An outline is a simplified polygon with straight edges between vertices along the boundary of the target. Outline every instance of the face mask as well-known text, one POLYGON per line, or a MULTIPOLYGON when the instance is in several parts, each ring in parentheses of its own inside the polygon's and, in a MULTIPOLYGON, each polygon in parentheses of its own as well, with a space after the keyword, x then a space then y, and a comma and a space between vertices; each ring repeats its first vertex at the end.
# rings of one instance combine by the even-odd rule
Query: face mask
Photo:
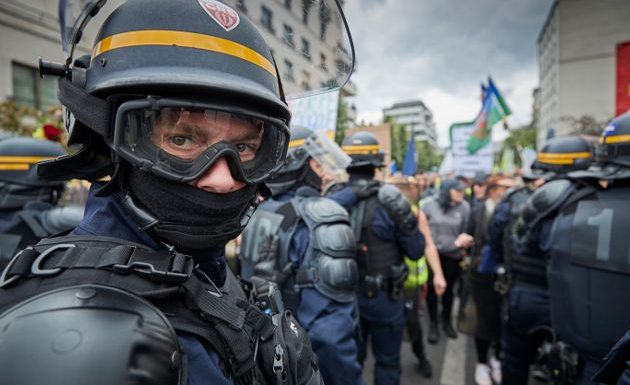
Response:
POLYGON ((258 185, 247 185, 241 189, 230 193, 220 194, 203 191, 184 183, 170 181, 131 167, 127 171, 123 182, 135 206, 134 210, 140 210, 145 212, 136 212, 134 216, 142 215, 151 217, 155 220, 149 227, 148 232, 160 240, 176 247, 179 251, 194 250, 201 250, 216 247, 221 247, 230 240, 239 235, 246 225, 258 204, 258 185))

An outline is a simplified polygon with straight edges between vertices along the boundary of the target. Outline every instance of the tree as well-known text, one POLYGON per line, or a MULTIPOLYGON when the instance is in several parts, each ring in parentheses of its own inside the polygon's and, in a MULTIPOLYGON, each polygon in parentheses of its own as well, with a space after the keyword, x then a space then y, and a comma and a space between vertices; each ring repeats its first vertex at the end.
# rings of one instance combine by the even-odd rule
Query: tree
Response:
POLYGON ((340 94, 338 101, 338 113, 336 122, 335 137, 335 141, 340 147, 345 137, 345 132, 347 124, 351 120, 348 115, 347 106, 343 103, 343 99, 340 94))
MULTIPOLYGON (((532 124, 512 129, 511 128, 509 136, 503 141, 501 150, 497 154, 498 158, 494 160, 497 164, 502 157, 504 152, 509 148, 516 154, 520 154, 524 148, 536 148, 536 129, 532 124)), ((522 163, 519 155, 515 160, 517 167, 521 167, 522 163)))
POLYGON ((564 116, 559 119, 562 121, 568 122, 571 126, 572 130, 569 135, 583 135, 598 136, 600 135, 610 119, 606 119, 601 121, 590 115, 583 115, 577 118, 573 116, 564 116))
POLYGON ((437 149, 427 141, 419 141, 416 143, 417 163, 417 172, 420 173, 429 172, 440 165, 444 156, 444 155, 437 151, 437 149))

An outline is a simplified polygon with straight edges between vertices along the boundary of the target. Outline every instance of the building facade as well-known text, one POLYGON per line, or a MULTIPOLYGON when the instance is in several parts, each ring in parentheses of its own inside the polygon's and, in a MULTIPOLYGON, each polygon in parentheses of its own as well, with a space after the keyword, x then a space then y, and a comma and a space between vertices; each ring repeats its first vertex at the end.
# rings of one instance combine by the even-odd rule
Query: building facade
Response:
POLYGON ((437 147, 437 136, 432 113, 421 100, 414 100, 396 103, 391 107, 383 110, 384 120, 389 118, 394 119, 396 123, 407 126, 415 133, 415 137, 417 141, 426 141, 434 147, 437 147))
POLYGON ((539 120, 537 136, 539 149, 549 137, 573 134, 580 126, 580 122, 586 120, 603 124, 615 116, 617 70, 616 59, 616 48, 619 44, 630 40, 630 28, 628 28, 628 17, 630 13, 630 0, 608 0, 602 1, 580 0, 555 0, 537 41, 540 85, 539 120))
MULTIPOLYGON (((307 0, 224 0, 227 4, 237 9, 255 23, 270 46, 276 60, 283 82, 284 89, 287 94, 297 94, 321 87, 322 83, 334 78, 338 72, 343 71, 351 66, 347 45, 344 40, 343 25, 338 15, 319 1, 307 0)), ((21 104, 42 109, 57 104, 56 93, 57 80, 52 76, 40 80, 37 69, 38 57, 61 62, 64 58, 61 48, 57 8, 58 0, 0 0, 0 100, 12 99, 21 104)), ((79 54, 89 53, 99 22, 89 23, 78 50, 79 54)), ((123 0, 110 0, 100 14, 104 16, 123 0)), ((342 94, 354 93, 352 87, 345 87, 342 94)))

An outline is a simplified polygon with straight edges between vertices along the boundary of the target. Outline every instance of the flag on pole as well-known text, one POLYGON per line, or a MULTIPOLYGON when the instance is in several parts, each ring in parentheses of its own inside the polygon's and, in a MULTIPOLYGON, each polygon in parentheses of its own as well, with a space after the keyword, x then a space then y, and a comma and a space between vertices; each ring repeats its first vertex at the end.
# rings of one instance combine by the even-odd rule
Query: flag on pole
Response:
POLYGON ((415 136, 412 130, 411 136, 409 140, 408 147, 405 156, 402 167, 402 175, 407 176, 414 176, 416 173, 416 157, 415 136))
POLYGON ((390 163, 390 175, 394 175, 397 171, 396 159, 392 159, 392 161, 390 163))
MULTIPOLYGON (((467 149, 470 154, 474 154, 490 142, 491 138, 492 127, 501 120, 505 122, 505 118, 512 113, 491 78, 489 76, 488 81, 488 86, 485 90, 485 96, 482 104, 482 108, 475 120, 475 128, 467 144, 467 149)), ((484 91, 482 84, 482 92, 484 91)))

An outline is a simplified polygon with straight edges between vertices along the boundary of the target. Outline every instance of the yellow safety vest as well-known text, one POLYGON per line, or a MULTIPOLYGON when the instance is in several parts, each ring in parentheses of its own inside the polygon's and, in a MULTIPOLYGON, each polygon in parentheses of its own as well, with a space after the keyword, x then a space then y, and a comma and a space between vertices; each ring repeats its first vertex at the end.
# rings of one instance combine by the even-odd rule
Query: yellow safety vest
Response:
POLYGON ((420 286, 426 283, 428 279, 429 274, 425 256, 423 256, 416 261, 415 261, 405 256, 405 262, 407 265, 409 271, 409 275, 404 283, 404 288, 408 289, 412 289, 420 286))

